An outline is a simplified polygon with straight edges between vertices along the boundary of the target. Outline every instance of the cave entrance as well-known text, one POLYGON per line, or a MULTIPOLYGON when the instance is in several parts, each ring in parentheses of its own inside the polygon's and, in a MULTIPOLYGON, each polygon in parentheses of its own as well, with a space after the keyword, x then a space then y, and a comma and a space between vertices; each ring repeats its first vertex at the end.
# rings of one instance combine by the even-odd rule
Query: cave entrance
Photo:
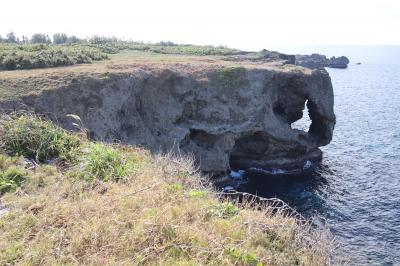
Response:
POLYGON ((246 169, 249 164, 253 161, 261 158, 268 155, 270 148, 270 139, 268 135, 262 132, 255 132, 255 133, 242 137, 236 140, 235 144, 229 158, 230 168, 236 170, 242 169, 246 169))
POLYGON ((312 121, 310 117, 310 111, 308 108, 308 100, 306 100, 304 104, 303 112, 302 113, 302 117, 291 124, 291 128, 294 129, 301 130, 305 132, 308 132, 312 123, 312 121))

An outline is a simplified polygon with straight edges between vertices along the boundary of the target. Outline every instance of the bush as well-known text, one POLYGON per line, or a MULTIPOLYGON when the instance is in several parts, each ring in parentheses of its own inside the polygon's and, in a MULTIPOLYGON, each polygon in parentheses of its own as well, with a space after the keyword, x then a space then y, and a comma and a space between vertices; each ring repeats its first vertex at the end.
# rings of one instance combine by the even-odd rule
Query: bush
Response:
POLYGON ((92 47, 82 44, 71 44, 59 45, 39 44, 19 45, 13 44, 0 44, 0 70, 30 69, 39 68, 65 66, 86 63, 92 63, 92 61, 96 61, 103 60, 108 58, 107 54, 103 52, 98 48, 92 47))
POLYGON ((27 171, 21 168, 14 166, 10 166, 7 170, 2 173, 0 173, 0 194, 2 194, 8 192, 12 192, 14 191, 20 186, 24 183, 28 175, 27 171))
POLYGON ((84 172, 84 178, 89 181, 94 181, 92 180, 98 179, 103 181, 107 181, 111 180, 116 181, 120 181, 126 179, 132 168, 132 164, 126 156, 119 150, 111 146, 105 144, 97 143, 93 143, 88 145, 88 152, 84 156, 83 160, 84 172))
POLYGON ((221 203, 216 206, 214 206, 207 211, 207 216, 210 217, 215 217, 219 218, 228 219, 238 214, 239 210, 233 203, 229 202, 225 202, 221 203))
POLYGON ((11 115, 3 115, 0 119, 0 147, 10 154, 22 156, 34 159, 38 162, 45 162, 51 159, 58 159, 65 162, 70 162, 75 160, 76 156, 76 151, 80 144, 79 139, 77 135, 68 133, 67 131, 37 116, 28 114, 20 115, 13 114, 11 115))
POLYGON ((218 84, 225 88, 231 89, 235 89, 240 85, 241 81, 241 77, 244 76, 245 70, 243 67, 225 67, 221 69, 219 69, 216 73, 216 80, 218 84))

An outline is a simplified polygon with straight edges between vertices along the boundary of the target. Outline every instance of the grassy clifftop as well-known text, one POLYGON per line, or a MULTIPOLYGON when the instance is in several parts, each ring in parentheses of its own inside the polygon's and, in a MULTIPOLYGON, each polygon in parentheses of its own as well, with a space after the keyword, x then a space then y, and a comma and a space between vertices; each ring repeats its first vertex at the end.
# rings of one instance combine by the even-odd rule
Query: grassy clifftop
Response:
POLYGON ((121 53, 123 51, 137 51, 161 54, 190 55, 204 56, 209 55, 218 55, 222 56, 229 55, 236 55, 244 52, 234 49, 223 47, 188 45, 166 44, 161 43, 157 44, 148 44, 136 42, 116 41, 110 41, 98 43, 92 43, 88 41, 83 43, 59 44, 22 44, 0 43, 0 70, 10 70, 31 69, 51 67, 68 66, 78 64, 85 64, 108 59, 109 55, 121 53))
POLYGON ((0 182, 1 204, 9 210, 0 214, 0 264, 47 265, 69 264, 112 265, 324 265, 330 263, 330 242, 324 231, 315 230, 286 213, 283 209, 275 210, 271 204, 251 204, 247 202, 239 204, 224 200, 193 167, 190 158, 168 155, 151 155, 148 151, 134 147, 89 142, 84 136, 84 131, 78 117, 71 116, 75 126, 82 129, 81 133, 70 133, 36 116, 26 115, 3 115, 0 119, 0 182))

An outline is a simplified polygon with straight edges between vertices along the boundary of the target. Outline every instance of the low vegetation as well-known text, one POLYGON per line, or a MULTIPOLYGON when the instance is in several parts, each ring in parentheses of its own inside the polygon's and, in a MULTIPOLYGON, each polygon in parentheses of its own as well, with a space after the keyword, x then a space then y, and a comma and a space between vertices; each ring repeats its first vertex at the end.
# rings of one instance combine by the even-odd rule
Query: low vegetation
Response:
POLYGON ((221 56, 242 54, 247 52, 222 46, 214 46, 208 45, 202 46, 186 44, 176 44, 172 42, 147 43, 121 40, 114 37, 113 38, 94 36, 87 39, 80 39, 75 36, 69 36, 64 33, 55 33, 52 41, 47 34, 35 33, 30 39, 24 36, 20 39, 11 31, 4 40, 0 35, 0 70, 12 70, 67 66, 86 63, 108 59, 110 54, 116 54, 125 51, 139 51, 162 54, 198 55, 199 56, 219 55, 221 56))
POLYGON ((229 48, 222 46, 213 46, 209 45, 205 46, 191 45, 180 45, 168 42, 163 42, 155 44, 146 43, 138 42, 116 41, 108 41, 106 42, 90 43, 90 47, 95 47, 106 53, 117 53, 121 51, 127 50, 136 51, 143 51, 164 54, 171 54, 194 55, 204 56, 209 55, 220 55, 222 56, 240 54, 244 52, 236 49, 229 48))
POLYGON ((82 163, 81 164, 82 167, 79 172, 85 180, 91 181, 98 179, 104 181, 126 181, 126 179, 135 168, 135 158, 129 158, 128 154, 123 153, 119 149, 112 146, 100 143, 91 143, 87 145, 87 150, 84 154, 81 159, 82 163))
POLYGON ((19 134, 18 144, 8 145, 0 156, 0 186, 3 195, 0 201, 10 210, 0 215, 0 265, 222 265, 325 265, 331 263, 331 243, 325 231, 312 229, 309 223, 301 223, 282 209, 275 209, 273 205, 244 202, 240 204, 222 199, 193 167, 192 161, 184 156, 162 155, 151 155, 148 151, 133 147, 89 142, 80 135, 68 133, 39 117, 23 115, 1 115, 0 137, 1 143, 9 143, 23 125, 34 132, 19 134), (47 155, 39 158, 56 158, 70 152, 76 154, 77 160, 68 165, 58 165, 57 160, 47 164, 34 162, 38 157, 38 150, 47 155), (79 149, 74 145, 54 145, 62 148, 62 152, 55 153, 48 140, 62 139, 64 144, 67 134, 73 139, 80 139, 79 149), (36 136, 44 133, 44 149, 38 149, 36 136), (43 127, 51 129, 43 132, 43 127))
POLYGON ((0 70, 8 70, 27 69, 51 67, 66 66, 85 63, 91 63, 95 61, 103 60, 108 58, 107 54, 97 48, 79 44, 63 45, 39 44, 0 44, 0 70))
POLYGON ((78 137, 70 134, 62 128, 58 127, 53 124, 46 121, 39 117, 28 114, 17 115, 13 114, 9 116, 4 116, 0 121, 0 132, 1 136, 0 143, 0 148, 11 155, 22 156, 32 159, 38 162, 45 162, 49 160, 56 159, 71 163, 76 157, 77 149, 81 145, 78 137))
POLYGON ((28 173, 25 169, 16 164, 15 161, 11 164, 10 162, 10 158, 7 157, 3 155, 0 155, 0 171, 1 169, 0 176, 0 195, 7 192, 15 192, 17 188, 21 186, 25 181, 27 177, 28 173), (6 163, 9 162, 8 164, 6 163))
POLYGON ((241 81, 245 74, 245 69, 242 67, 225 67, 218 70, 217 69, 216 76, 216 80, 218 84, 224 88, 233 89, 235 89, 240 85, 241 81))

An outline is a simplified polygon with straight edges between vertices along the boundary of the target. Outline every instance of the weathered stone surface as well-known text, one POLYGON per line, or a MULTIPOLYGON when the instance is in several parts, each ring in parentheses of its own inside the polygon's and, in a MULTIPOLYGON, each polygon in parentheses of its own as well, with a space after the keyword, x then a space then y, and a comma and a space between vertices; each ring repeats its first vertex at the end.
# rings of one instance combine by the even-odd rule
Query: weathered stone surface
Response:
POLYGON ((334 56, 329 59, 325 56, 320 54, 314 54, 316 53, 309 55, 296 55, 295 58, 295 64, 301 66, 313 69, 328 67, 333 68, 346 68, 349 63, 349 59, 345 56, 335 57, 334 56))
POLYGON ((317 54, 313 53, 315 54, 307 55, 296 55, 295 57, 296 59, 295 64, 301 66, 313 69, 322 68, 327 66, 329 59, 327 59, 325 55, 317 54))
POLYGON ((193 154, 202 170, 215 172, 224 171, 232 167, 245 169, 251 167, 272 168, 301 167, 306 160, 317 160, 322 157, 318 147, 330 143, 335 122, 333 92, 329 74, 324 70, 311 70, 277 61, 272 64, 247 63, 227 64, 168 64, 155 67, 136 66, 119 73, 105 73, 101 75, 93 75, 73 81, 57 89, 47 90, 35 95, 25 96, 21 104, 40 113, 45 113, 66 128, 73 129, 65 115, 72 114, 79 115, 93 138, 107 141, 118 140, 122 142, 146 147, 155 152, 166 152, 174 149, 193 154), (302 117, 306 101, 312 123, 308 132, 292 129, 291 124, 302 117))

